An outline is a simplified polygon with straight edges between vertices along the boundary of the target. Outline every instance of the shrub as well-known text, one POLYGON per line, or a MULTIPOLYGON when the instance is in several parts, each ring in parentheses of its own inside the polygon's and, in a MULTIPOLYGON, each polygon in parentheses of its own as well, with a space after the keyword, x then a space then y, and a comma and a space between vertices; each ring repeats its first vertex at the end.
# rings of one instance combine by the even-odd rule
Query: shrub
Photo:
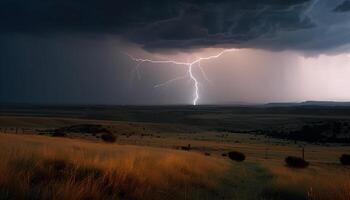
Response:
POLYGON ((223 157, 227 157, 227 153, 223 153, 221 154, 223 157))
POLYGON ((112 143, 116 142, 116 138, 113 134, 107 133, 109 134, 102 134, 101 137, 102 140, 109 143, 112 143))
POLYGON ((233 160, 238 161, 240 162, 245 160, 245 155, 243 153, 235 151, 232 151, 228 153, 228 157, 233 160))
POLYGON ((341 164, 346 165, 350 165, 350 154, 343 154, 340 158, 340 160, 341 164))
POLYGON ((51 136, 56 137, 66 137, 67 135, 67 134, 63 132, 62 132, 57 131, 53 132, 51 136))
POLYGON ((285 161, 287 165, 288 166, 294 168, 305 168, 310 164, 302 158, 299 157, 289 156, 287 157, 286 157, 285 161))
POLYGON ((64 127, 56 129, 56 131, 70 133, 91 133, 89 134, 96 133, 110 133, 110 131, 102 126, 103 125, 93 124, 78 124, 80 125, 75 125, 67 127, 64 127))
POLYGON ((181 146, 180 148, 181 150, 190 151, 191 147, 191 146, 189 143, 188 146, 181 146))

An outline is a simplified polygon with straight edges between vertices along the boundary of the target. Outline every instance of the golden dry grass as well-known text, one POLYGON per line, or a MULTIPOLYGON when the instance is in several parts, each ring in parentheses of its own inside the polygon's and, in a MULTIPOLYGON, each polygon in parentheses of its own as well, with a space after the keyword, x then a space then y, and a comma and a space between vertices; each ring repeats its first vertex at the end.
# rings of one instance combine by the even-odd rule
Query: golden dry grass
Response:
POLYGON ((217 184, 216 179, 224 174, 229 169, 229 164, 224 160, 195 153, 171 150, 123 145, 112 145, 60 138, 52 138, 39 136, 9 135, 0 135, 0 199, 133 199, 196 199, 211 198, 217 184))
POLYGON ((336 145, 326 146, 306 144, 305 151, 306 160, 312 164, 306 169, 290 169, 285 166, 284 160, 285 156, 301 156, 301 150, 300 143, 296 144, 285 141, 246 134, 237 134, 231 133, 221 138, 222 133, 210 132, 187 133, 167 132, 162 131, 168 126, 155 124, 120 122, 74 120, 70 119, 28 118, 13 118, 4 120, 0 116, 0 125, 4 123, 8 127, 16 127, 21 125, 33 128, 26 133, 35 133, 35 129, 65 126, 73 124, 90 123, 102 124, 118 135, 117 144, 110 144, 98 143, 99 139, 87 137, 83 134, 69 136, 73 138, 84 138, 85 140, 46 137, 31 135, 0 135, 0 199, 184 199, 259 199, 290 200, 294 199, 327 200, 350 200, 350 168, 339 165, 339 156, 350 151, 350 147, 336 145), (232 150, 243 152, 248 158, 243 164, 220 159, 222 153, 226 153, 232 150), (187 146, 189 143, 192 147, 191 152, 186 152, 171 150, 180 146, 187 146), (146 133, 151 133, 155 136, 141 137, 146 133), (209 152, 211 156, 203 156, 203 152, 209 152), (136 133, 130 136, 126 136, 130 133, 136 133))
POLYGON ((273 162, 271 163, 264 162, 263 165, 273 175, 273 179, 268 189, 271 196, 282 197, 280 196, 299 197, 303 199, 318 200, 350 200, 350 172, 348 167, 344 167, 337 164, 313 163, 308 169, 292 169, 273 162))

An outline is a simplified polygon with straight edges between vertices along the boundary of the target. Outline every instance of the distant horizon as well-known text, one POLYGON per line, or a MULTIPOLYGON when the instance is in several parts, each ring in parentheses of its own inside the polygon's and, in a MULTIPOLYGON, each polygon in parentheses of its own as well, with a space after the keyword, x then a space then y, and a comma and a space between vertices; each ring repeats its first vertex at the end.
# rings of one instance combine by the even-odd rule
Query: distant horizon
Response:
POLYGON ((284 105, 282 104, 310 104, 308 105, 317 104, 349 104, 350 107, 350 101, 330 101, 306 100, 308 101, 282 102, 274 102, 260 103, 238 102, 229 103, 213 104, 201 104, 197 105, 185 104, 108 104, 80 103, 0 103, 0 106, 136 106, 134 107, 141 106, 153 106, 155 107, 160 106, 158 107, 173 106, 195 107, 208 106, 258 106, 278 104, 284 105))

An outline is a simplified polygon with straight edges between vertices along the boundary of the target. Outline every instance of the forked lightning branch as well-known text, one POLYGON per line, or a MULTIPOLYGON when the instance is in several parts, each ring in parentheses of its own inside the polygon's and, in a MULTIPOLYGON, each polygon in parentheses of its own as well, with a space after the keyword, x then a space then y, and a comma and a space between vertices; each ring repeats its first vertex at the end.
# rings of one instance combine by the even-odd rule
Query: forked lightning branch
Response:
POLYGON ((148 63, 159 64, 164 64, 181 65, 186 66, 188 70, 187 71, 187 75, 178 77, 167 81, 163 83, 155 85, 155 87, 160 87, 174 82, 178 80, 186 78, 190 78, 192 80, 193 84, 193 98, 192 103, 193 105, 197 105, 200 98, 199 93, 199 82, 196 76, 193 72, 195 67, 199 67, 201 70, 205 78, 207 77, 204 73, 200 65, 201 62, 204 61, 218 58, 224 54, 230 52, 236 51, 236 49, 226 49, 215 55, 206 57, 202 57, 198 58, 191 62, 181 62, 174 60, 157 60, 149 59, 137 58, 131 55, 127 54, 133 61, 137 62, 137 64, 135 68, 136 73, 140 76, 138 69, 142 64, 148 62, 148 63))

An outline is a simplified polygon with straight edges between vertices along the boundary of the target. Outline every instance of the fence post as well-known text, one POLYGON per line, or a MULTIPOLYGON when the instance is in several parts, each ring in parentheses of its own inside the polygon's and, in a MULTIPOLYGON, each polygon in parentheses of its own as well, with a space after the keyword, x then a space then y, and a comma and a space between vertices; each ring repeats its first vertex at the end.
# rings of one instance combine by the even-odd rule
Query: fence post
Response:
POLYGON ((305 161, 305 149, 303 145, 302 150, 302 157, 305 161))

